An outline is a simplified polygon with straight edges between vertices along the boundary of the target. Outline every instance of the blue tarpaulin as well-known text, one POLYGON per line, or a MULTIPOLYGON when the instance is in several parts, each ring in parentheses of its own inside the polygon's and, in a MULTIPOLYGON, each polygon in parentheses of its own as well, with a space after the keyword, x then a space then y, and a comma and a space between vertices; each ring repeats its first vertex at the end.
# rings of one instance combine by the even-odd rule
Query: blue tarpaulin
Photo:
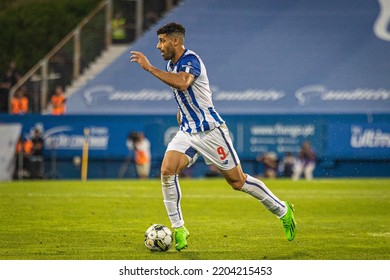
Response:
POLYGON ((291 114, 390 113, 390 37, 389 26, 390 8, 389 1, 361 0, 348 1, 330 0, 279 0, 240 0, 186 0, 154 26, 108 67, 68 99, 68 114, 176 114, 176 108, 171 89, 130 61, 130 50, 137 50, 145 53, 154 66, 164 69, 165 64, 158 49, 156 31, 158 27, 173 21, 181 23, 186 27, 186 47, 198 53, 206 64, 217 110, 222 114, 291 114))

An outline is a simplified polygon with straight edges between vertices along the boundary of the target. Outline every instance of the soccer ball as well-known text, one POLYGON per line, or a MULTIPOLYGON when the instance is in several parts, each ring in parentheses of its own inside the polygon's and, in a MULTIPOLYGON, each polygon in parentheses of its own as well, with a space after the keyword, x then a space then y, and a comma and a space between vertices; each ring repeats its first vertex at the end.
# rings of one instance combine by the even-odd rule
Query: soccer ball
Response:
POLYGON ((147 229, 144 235, 145 237, 145 241, 144 243, 147 248, 151 251, 156 252, 167 251, 171 247, 173 239, 171 230, 167 227, 165 225, 159 224, 154 224, 147 229))

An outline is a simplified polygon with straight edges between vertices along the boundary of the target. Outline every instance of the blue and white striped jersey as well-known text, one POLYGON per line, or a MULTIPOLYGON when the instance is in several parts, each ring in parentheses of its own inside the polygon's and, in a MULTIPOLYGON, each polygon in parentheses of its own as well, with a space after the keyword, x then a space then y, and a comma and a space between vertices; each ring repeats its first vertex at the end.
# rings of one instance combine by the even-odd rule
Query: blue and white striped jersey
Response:
POLYGON ((172 61, 168 61, 166 69, 168 72, 175 73, 182 71, 192 74, 195 78, 194 81, 186 91, 180 91, 174 88, 173 87, 174 96, 181 113, 181 124, 180 129, 189 133, 196 133, 202 131, 207 131, 219 126, 224 123, 224 121, 215 110, 212 99, 212 93, 210 89, 209 82, 206 69, 200 57, 194 52, 190 50, 185 50, 185 52, 175 65, 172 61))

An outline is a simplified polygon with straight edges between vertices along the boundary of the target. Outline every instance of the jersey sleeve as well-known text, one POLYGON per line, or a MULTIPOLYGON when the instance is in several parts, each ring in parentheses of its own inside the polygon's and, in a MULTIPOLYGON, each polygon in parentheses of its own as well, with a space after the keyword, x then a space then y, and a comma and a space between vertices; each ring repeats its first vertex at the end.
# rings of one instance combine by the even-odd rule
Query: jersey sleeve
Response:
POLYGON ((195 78, 199 77, 201 71, 199 59, 194 55, 187 55, 180 60, 180 65, 178 65, 178 72, 180 72, 180 71, 192 74, 195 78))

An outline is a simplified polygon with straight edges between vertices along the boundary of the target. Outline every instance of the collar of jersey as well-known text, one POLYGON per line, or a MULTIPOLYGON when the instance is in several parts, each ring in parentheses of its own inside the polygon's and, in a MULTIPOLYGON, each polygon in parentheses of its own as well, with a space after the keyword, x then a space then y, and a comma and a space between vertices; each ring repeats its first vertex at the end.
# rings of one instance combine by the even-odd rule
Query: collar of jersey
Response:
POLYGON ((171 59, 169 63, 170 67, 170 68, 174 69, 172 68, 177 65, 179 62, 184 56, 188 50, 186 49, 185 49, 182 55, 178 60, 177 63, 174 64, 172 60, 171 59))

